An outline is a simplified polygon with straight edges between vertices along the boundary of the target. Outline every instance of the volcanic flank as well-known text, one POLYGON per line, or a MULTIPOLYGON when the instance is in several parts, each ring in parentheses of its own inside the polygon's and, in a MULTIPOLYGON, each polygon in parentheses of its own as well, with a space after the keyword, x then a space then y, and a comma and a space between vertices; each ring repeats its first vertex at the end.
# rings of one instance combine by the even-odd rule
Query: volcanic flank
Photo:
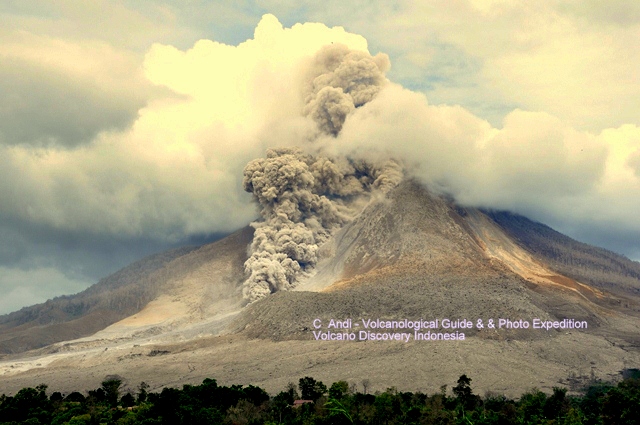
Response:
MULTIPOLYGON (((621 369, 638 363, 638 299, 629 293, 612 295, 604 286, 597 289, 556 271, 534 254, 530 247, 516 242, 494 219, 479 210, 461 207, 408 179, 382 197, 372 199, 354 218, 319 243, 314 272, 299 277, 295 290, 279 291, 243 307, 242 265, 251 235, 250 228, 228 238, 184 254, 160 267, 153 275, 164 280, 161 293, 140 312, 93 335, 79 340, 63 342, 4 360, 0 367, 3 378, 3 391, 15 391, 35 379, 65 390, 93 387, 108 373, 117 373, 135 383, 143 380, 155 387, 198 382, 212 375, 221 382, 257 383, 271 391, 280 391, 291 380, 310 375, 329 383, 343 378, 356 383, 369 378, 374 386, 436 390, 444 382, 454 382, 461 373, 467 373, 478 381, 478 390, 491 389, 516 395, 534 386, 548 390, 574 375, 613 379, 621 369), (432 320, 471 321, 475 328, 453 330, 465 333, 465 340, 433 341, 325 341, 313 339, 314 321, 347 320, 358 322, 382 320, 432 320), (588 329, 475 329, 478 318, 552 322, 567 319, 587 322, 588 329)), ((535 233, 548 228, 521 218, 520 225, 535 233)), ((638 264, 617 256, 616 260, 638 274, 638 264)), ((565 252, 569 258, 580 253, 567 245, 565 252)))

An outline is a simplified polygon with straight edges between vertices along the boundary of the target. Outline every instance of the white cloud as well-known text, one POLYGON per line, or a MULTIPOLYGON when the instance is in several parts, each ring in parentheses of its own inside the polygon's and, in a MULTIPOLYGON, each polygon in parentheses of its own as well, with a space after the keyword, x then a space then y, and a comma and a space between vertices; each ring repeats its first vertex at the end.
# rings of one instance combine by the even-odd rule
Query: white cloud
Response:
POLYGON ((303 7, 312 18, 333 24, 345 22, 350 30, 365 35, 372 46, 389 54, 393 65, 390 75, 396 82, 422 89, 433 103, 461 104, 498 126, 504 116, 515 107, 532 111, 543 111, 556 116, 573 127, 598 133, 603 129, 630 123, 638 124, 640 113, 640 80, 635 77, 640 66, 640 52, 636 47, 640 38, 640 21, 636 2, 617 0, 608 2, 561 0, 530 2, 515 0, 471 0, 454 2, 401 0, 394 2, 345 3, 333 1, 315 7, 313 2, 289 2, 290 7, 300 11, 303 7))
MULTIPOLYGON (((88 143, 73 149, 19 147, 3 147, 1 193, 15 202, 3 204, 3 213, 62 229, 175 240, 196 233, 232 230, 247 223, 255 214, 240 186, 241 170, 249 160, 262 155, 267 147, 305 143, 314 130, 312 122, 302 117, 301 81, 308 59, 323 45, 338 41, 358 50, 367 50, 367 41, 360 36, 319 24, 299 24, 285 29, 272 15, 265 16, 256 29, 254 38, 235 46, 202 39, 187 51, 155 43, 148 51, 141 66, 146 83, 165 88, 171 94, 153 99, 137 111, 137 120, 124 131, 102 131, 88 143)), ((422 180, 455 194, 460 202, 497 208, 507 208, 540 216, 579 216, 588 210, 600 217, 613 216, 632 226, 631 216, 606 210, 602 198, 622 206, 637 194, 635 126, 607 130, 597 135, 571 127, 570 121, 549 113, 515 110, 506 115, 501 126, 494 126, 462 107, 429 104, 424 96, 391 84, 375 100, 349 117, 334 149, 367 154, 374 148, 404 159, 422 180)), ((94 67, 78 60, 84 50, 68 45, 58 67, 67 67, 68 72, 87 76, 94 67)), ((112 71, 96 71, 96 80, 110 86, 113 76, 133 67, 128 61, 116 62, 112 71)), ((4 48, 46 64, 48 56, 21 46, 4 48)), ((504 16, 505 11, 479 10, 469 7, 463 12, 504 16)), ((99 53, 108 58, 109 48, 99 53)))
POLYGON ((13 2, 4 2, 0 7, 0 27, 7 31, 25 32, 43 35, 57 39, 72 40, 77 42, 90 40, 101 41, 124 50, 138 51, 147 49, 153 42, 171 41, 175 42, 192 41, 197 31, 187 26, 179 25, 178 10, 165 3, 131 0, 112 1, 106 0, 95 0, 90 2, 73 0, 62 0, 54 2, 46 0, 24 0, 13 2))
POLYGON ((430 184, 442 186, 456 195, 461 202, 496 207, 511 208, 516 205, 537 204, 545 198, 545 203, 587 192, 603 175, 607 151, 606 144, 591 134, 575 130, 549 114, 515 110, 506 117, 502 128, 496 128, 461 107, 428 105, 425 97, 392 84, 372 102, 359 110, 346 124, 337 142, 341 149, 359 152, 374 148, 380 149, 402 158, 414 169, 414 173, 430 184))
POLYGON ((626 230, 640 237, 640 224, 636 218, 640 205, 640 178, 637 167, 640 148, 640 128, 630 125, 608 129, 597 135, 576 129, 548 113, 515 110, 506 116, 501 127, 496 128, 459 106, 430 105, 424 96, 395 85, 389 85, 373 101, 356 111, 346 122, 338 138, 324 140, 328 150, 355 155, 390 155, 403 160, 415 176, 433 188, 438 188, 455 196, 463 204, 515 211, 574 232, 589 239, 588 233, 579 229, 590 229, 594 241, 609 231, 621 235, 626 230))
MULTIPOLYGON (((346 33, 341 27, 331 29, 321 24, 304 24, 285 30, 274 16, 264 17, 256 29, 254 38, 236 47, 202 39, 186 52, 170 46, 156 44, 146 54, 142 68, 148 82, 172 91, 168 96, 152 100, 137 112, 137 118, 130 127, 122 131, 102 131, 88 143, 71 149, 55 147, 37 148, 26 145, 0 147, 0 196, 14 202, 2 203, 1 214, 64 230, 151 237, 166 240, 177 240, 192 234, 229 231, 247 224, 256 214, 248 196, 240 187, 243 167, 249 160, 262 155, 267 146, 292 143, 291 138, 305 135, 314 127, 300 115, 303 62, 324 45, 338 41, 360 50, 366 50, 366 40, 360 36, 346 33)), ((91 73, 94 67, 83 62, 73 65, 80 52, 72 45, 68 53, 63 49, 58 51, 62 67, 67 66, 69 73, 91 73)), ((113 71, 95 68, 97 85, 113 71)), ((36 58, 38 53, 20 46, 15 53, 36 58)), ((46 62, 53 53, 39 59, 46 62)))

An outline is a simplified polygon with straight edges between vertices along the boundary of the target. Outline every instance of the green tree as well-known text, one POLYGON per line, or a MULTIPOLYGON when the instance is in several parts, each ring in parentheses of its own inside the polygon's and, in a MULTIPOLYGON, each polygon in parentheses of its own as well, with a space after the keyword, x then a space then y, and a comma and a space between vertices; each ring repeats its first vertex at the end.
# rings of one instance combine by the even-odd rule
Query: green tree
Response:
POLYGON ((557 419, 564 416, 567 412, 569 408, 568 401, 566 398, 567 389, 565 388, 553 387, 553 393, 546 401, 544 407, 544 414, 547 419, 557 419))
POLYGON ((469 411, 474 409, 482 403, 481 398, 473 394, 470 384, 472 379, 463 374, 458 380, 456 386, 452 390, 456 398, 457 403, 463 410, 463 415, 465 410, 469 411))
POLYGON ((558 422, 561 425, 582 425, 585 423, 585 419, 584 415, 579 408, 571 407, 567 410, 567 414, 558 422))
POLYGON ((230 408, 227 413, 228 417, 233 424, 243 425, 247 425, 251 423, 258 423, 261 417, 261 413, 259 408, 248 400, 240 400, 236 405, 230 408))
POLYGON ((68 423, 68 425, 87 425, 91 424, 92 419, 90 414, 83 414, 85 415, 81 415, 73 417, 68 423))
POLYGON ((317 381, 311 377, 306 377, 299 380, 299 388, 301 393, 302 399, 311 400, 315 401, 327 392, 327 388, 321 381, 317 381))
POLYGON ((530 423, 535 424, 540 422, 545 419, 544 410, 544 406, 546 402, 546 394, 535 388, 529 392, 522 395, 518 404, 519 411, 525 423, 530 423))
POLYGON ((341 403, 337 399, 330 397, 328 401, 325 404, 325 408, 330 412, 331 416, 336 417, 347 419, 348 423, 354 424, 354 420, 346 407, 341 403))
POLYGON ((136 401, 132 394, 128 392, 121 398, 120 403, 121 406, 126 408, 129 407, 133 407, 136 403, 136 401))
POLYGON ((3 421, 21 423, 50 423, 51 417, 52 404, 46 394, 47 386, 43 384, 33 388, 23 388, 13 397, 8 397, 4 396, 0 400, 0 417, 3 421))
POLYGON ((455 396, 457 397, 459 401, 463 402, 468 399, 469 399, 472 394, 472 391, 470 385, 471 379, 466 376, 466 374, 462 374, 459 378, 456 386, 452 390, 455 396))
POLYGON ((343 381, 334 382, 329 390, 329 397, 339 400, 346 394, 348 393, 349 389, 349 384, 345 381, 341 380, 343 381))
POLYGON ((252 385, 249 385, 242 390, 244 394, 243 398, 249 401, 256 406, 260 406, 262 404, 266 402, 270 399, 269 394, 264 391, 263 389, 252 385))
POLYGON ((137 402, 140 403, 144 403, 147 399, 148 392, 146 391, 149 389, 149 385, 145 382, 143 381, 139 384, 138 389, 137 402))
POLYGON ((104 393, 105 401, 110 407, 116 407, 118 403, 120 392, 120 388, 122 384, 122 380, 117 378, 111 378, 107 379, 101 383, 101 388, 104 393))

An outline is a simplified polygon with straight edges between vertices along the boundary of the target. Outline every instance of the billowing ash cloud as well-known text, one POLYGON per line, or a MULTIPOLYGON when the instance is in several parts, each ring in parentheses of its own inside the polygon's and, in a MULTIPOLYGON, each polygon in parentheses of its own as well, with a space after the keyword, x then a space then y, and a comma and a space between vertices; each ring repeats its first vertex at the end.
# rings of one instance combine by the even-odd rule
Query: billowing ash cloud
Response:
POLYGON ((355 161, 344 158, 332 159, 318 155, 305 154, 299 149, 280 148, 267 150, 267 157, 251 161, 245 168, 243 184, 245 190, 252 193, 262 208, 261 213, 263 221, 251 223, 255 230, 254 238, 250 248, 250 257, 245 264, 245 270, 249 277, 245 283, 243 292, 245 298, 252 302, 278 290, 288 290, 294 287, 299 278, 311 271, 317 263, 319 246, 329 238, 331 234, 351 219, 356 212, 355 201, 373 190, 384 192, 398 184, 402 177, 401 166, 391 159, 376 167, 365 161, 355 161))
MULTIPOLYGON (((262 221, 251 223, 255 230, 254 239, 250 247, 250 257, 245 264, 245 271, 249 276, 244 286, 244 297, 252 302, 278 290, 288 290, 294 287, 299 279, 310 272, 317 263, 319 246, 357 213, 356 200, 373 190, 384 193, 399 183, 403 175, 402 168, 395 160, 386 160, 376 165, 369 161, 341 156, 334 158, 303 153, 300 149, 268 149, 267 158, 253 160, 245 167, 243 185, 245 190, 252 193, 260 205, 262 221)), ((364 52, 351 50, 341 43, 320 48, 307 72, 304 88, 305 103, 302 113, 315 121, 322 134, 337 136, 350 113, 375 97, 386 82, 384 73, 389 67, 389 58, 383 54, 372 56, 364 52)))
MULTIPOLYGON (((398 184, 403 176, 402 168, 396 161, 387 159, 376 165, 369 161, 341 156, 334 158, 303 153, 299 148, 268 149, 267 157, 253 160, 245 167, 243 185, 245 190, 252 193, 261 207, 262 221, 252 223, 255 232, 248 259, 245 264, 245 271, 249 276, 243 288, 244 297, 251 303, 273 292, 292 289, 301 277, 308 274, 317 263, 319 246, 357 213, 356 200, 373 190, 384 193, 398 184)), ((384 72, 390 67, 387 55, 379 54, 374 57, 361 51, 354 51, 339 43, 320 48, 307 73, 307 79, 304 87, 305 105, 302 112, 313 119, 323 134, 337 136, 349 114, 375 97, 386 82, 384 72)))
POLYGON ((365 52, 351 50, 343 44, 333 44, 324 47, 318 52, 308 73, 307 83, 304 89, 305 95, 305 101, 304 114, 310 116, 318 125, 321 131, 336 136, 340 131, 348 115, 356 108, 362 106, 373 99, 378 93, 386 81, 384 74, 390 67, 388 55, 380 53, 373 57, 365 52))

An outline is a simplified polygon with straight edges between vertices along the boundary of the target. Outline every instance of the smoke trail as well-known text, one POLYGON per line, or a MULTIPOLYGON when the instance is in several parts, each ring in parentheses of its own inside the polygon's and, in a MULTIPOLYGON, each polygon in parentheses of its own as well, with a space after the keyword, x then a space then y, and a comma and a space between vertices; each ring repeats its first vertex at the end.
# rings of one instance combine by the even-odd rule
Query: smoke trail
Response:
MULTIPOLYGON (((299 280, 313 270, 318 260, 319 247, 338 229, 353 218, 357 212, 354 208, 357 200, 373 191, 385 193, 400 182, 403 175, 401 165, 390 159, 375 165, 365 160, 342 157, 334 158, 303 153, 300 149, 268 149, 266 158, 255 159, 245 166, 243 184, 245 190, 252 193, 260 206, 262 221, 252 223, 255 231, 245 268, 248 278, 244 284, 243 295, 251 303, 273 292, 292 289, 299 280)), ((343 45, 332 45, 321 49, 315 58, 308 74, 308 84, 303 88, 306 94, 303 114, 311 117, 323 133, 337 136, 350 112, 374 98, 385 82, 384 72, 388 67, 388 58, 382 54, 372 57, 366 53, 351 51, 343 45)))

